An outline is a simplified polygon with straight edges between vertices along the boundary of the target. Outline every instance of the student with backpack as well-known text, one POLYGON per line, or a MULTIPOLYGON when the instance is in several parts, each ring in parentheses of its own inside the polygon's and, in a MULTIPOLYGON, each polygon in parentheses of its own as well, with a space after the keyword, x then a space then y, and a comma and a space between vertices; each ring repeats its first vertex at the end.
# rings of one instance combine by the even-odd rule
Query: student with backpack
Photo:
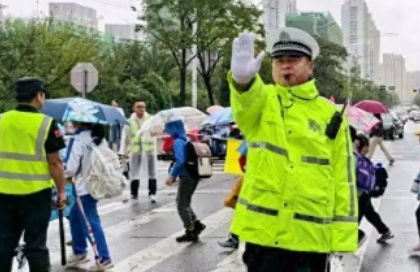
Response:
MULTIPOLYGON (((176 238, 176 242, 193 242, 197 241, 199 236, 206 226, 199 221, 191 206, 192 197, 198 185, 200 177, 197 171, 195 171, 189 165, 191 162, 191 158, 189 158, 189 144, 194 145, 188 141, 183 122, 179 117, 174 117, 173 119, 165 124, 164 131, 174 139, 173 148, 174 157, 175 161, 173 166, 170 171, 169 176, 166 181, 167 186, 172 185, 179 176, 179 184, 176 201, 177 205, 177 209, 185 228, 185 234, 176 238)), ((207 147, 204 143, 202 147, 203 148, 207 147)))
MULTIPOLYGON (((89 230, 93 233, 94 243, 91 238, 90 241, 98 258, 96 263, 89 271, 105 271, 113 267, 106 240, 105 235, 97 209, 97 200, 92 195, 92 185, 88 181, 94 171, 92 164, 93 149, 97 148, 110 150, 105 139, 105 131, 102 125, 72 122, 76 130, 69 142, 67 154, 65 162, 65 173, 66 177, 73 177, 74 181, 74 192, 78 200, 78 204, 74 205, 70 213, 70 228, 73 241, 72 246, 73 253, 67 260, 68 267, 77 267, 82 264, 88 262, 87 250, 88 246, 87 241, 90 237, 89 230)), ((118 166, 119 164, 118 157, 114 153, 118 166)), ((106 183, 102 179, 100 183, 106 183)))
MULTIPOLYGON (((367 156, 369 149, 369 140, 364 134, 359 134, 355 136, 355 148, 354 152, 356 163, 356 177, 358 194, 359 210, 359 225, 364 216, 373 225, 381 236, 377 241, 379 243, 384 243, 393 238, 394 236, 386 224, 382 220, 379 214, 375 210, 371 201, 372 195, 377 196, 381 195, 380 191, 384 190, 383 185, 384 181, 376 183, 376 172, 380 173, 387 170, 377 165, 377 170, 371 160, 367 156)), ((367 240, 367 236, 363 231, 359 229, 359 247, 367 240)), ((388 177, 387 176, 377 177, 382 179, 388 177)))

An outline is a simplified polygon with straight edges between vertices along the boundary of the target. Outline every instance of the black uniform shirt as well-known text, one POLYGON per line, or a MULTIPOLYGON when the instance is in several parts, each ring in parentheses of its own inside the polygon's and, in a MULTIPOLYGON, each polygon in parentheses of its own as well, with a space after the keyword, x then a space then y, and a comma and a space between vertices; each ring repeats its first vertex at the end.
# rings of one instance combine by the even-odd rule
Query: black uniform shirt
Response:
MULTIPOLYGON (((62 134, 55 120, 53 120, 51 124, 45 144, 44 148, 47 154, 58 152, 60 150, 66 147, 66 145, 62 134)), ((23 105, 21 104, 16 107, 17 112, 18 111, 25 112, 32 112, 37 113, 38 111, 37 109, 29 105, 23 105)))

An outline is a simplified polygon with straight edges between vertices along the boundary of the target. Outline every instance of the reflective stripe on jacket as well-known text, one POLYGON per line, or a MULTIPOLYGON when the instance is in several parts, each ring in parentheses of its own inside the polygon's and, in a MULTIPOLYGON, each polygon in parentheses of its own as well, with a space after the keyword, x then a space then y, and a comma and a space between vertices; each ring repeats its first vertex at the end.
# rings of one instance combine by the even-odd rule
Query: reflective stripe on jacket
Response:
POLYGON ((336 140, 330 140, 325 134, 326 127, 337 108, 326 99, 319 97, 313 80, 299 86, 287 88, 281 86, 265 85, 258 76, 248 91, 242 93, 236 90, 230 72, 228 78, 231 90, 231 104, 235 120, 248 142, 247 165, 245 177, 246 181, 242 188, 236 209, 231 231, 240 236, 241 240, 259 245, 270 247, 278 247, 294 251, 321 252, 353 252, 357 250, 358 220, 357 193, 355 184, 353 150, 347 121, 345 117, 336 140))
POLYGON ((40 113, 23 112, 12 110, 2 115, 0 122, 0 193, 16 195, 22 195, 31 194, 52 187, 54 183, 51 178, 44 145, 53 119, 40 113))

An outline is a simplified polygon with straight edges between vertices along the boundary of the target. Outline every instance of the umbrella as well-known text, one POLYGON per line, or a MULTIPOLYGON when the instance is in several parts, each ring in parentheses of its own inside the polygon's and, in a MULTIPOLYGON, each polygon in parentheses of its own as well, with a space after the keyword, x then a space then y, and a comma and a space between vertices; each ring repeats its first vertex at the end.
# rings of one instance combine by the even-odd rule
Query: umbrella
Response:
POLYGON ((164 110, 159 112, 144 123, 141 128, 136 135, 139 137, 143 135, 149 135, 152 137, 162 137, 167 135, 163 130, 166 123, 172 120, 181 119, 184 123, 185 131, 191 131, 200 127, 200 125, 207 116, 206 114, 195 108, 191 107, 183 107, 179 108, 175 108, 164 110))
POLYGON ((225 109, 221 106, 217 105, 213 105, 213 106, 208 107, 206 111, 206 112, 210 114, 210 115, 215 113, 216 112, 225 109))
POLYGON ((206 125, 221 125, 228 124, 234 122, 233 113, 232 115, 232 110, 229 106, 228 108, 225 108, 214 113, 207 117, 206 120, 203 121, 201 125, 203 126, 206 125))
POLYGON ((387 107, 380 102, 372 100, 363 100, 354 105, 354 107, 361 109, 369 113, 375 113, 379 114, 384 113, 389 113, 389 111, 387 107))
POLYGON ((52 117, 57 120, 90 123, 107 124, 111 125, 116 123, 123 124, 129 124, 126 119, 116 108, 85 99, 76 97, 69 97, 71 98, 51 99, 46 100, 44 107, 42 110, 43 113, 52 117))
MULTIPOLYGON (((370 131, 370 129, 378 123, 381 122, 371 114, 359 108, 353 107, 355 106, 349 106, 349 104, 346 108, 345 113, 349 122, 349 124, 357 130, 363 131, 365 132, 370 131)), ((338 105, 342 108, 343 105, 338 105)))

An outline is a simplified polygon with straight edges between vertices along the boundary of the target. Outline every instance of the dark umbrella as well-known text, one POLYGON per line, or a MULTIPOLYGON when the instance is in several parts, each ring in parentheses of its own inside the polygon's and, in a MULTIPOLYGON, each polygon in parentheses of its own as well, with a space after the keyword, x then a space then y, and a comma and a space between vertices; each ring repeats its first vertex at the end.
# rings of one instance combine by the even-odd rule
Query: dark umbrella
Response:
POLYGON ((379 114, 384 113, 389 113, 389 109, 384 105, 380 102, 372 100, 363 100, 354 105, 354 107, 358 108, 370 113, 375 113, 379 114))
POLYGON ((127 120, 116 108, 78 97, 70 97, 72 98, 52 99, 47 99, 42 110, 43 113, 54 118, 54 119, 64 121, 73 121, 91 123, 107 124, 112 125, 117 122, 120 124, 128 124, 127 120))

